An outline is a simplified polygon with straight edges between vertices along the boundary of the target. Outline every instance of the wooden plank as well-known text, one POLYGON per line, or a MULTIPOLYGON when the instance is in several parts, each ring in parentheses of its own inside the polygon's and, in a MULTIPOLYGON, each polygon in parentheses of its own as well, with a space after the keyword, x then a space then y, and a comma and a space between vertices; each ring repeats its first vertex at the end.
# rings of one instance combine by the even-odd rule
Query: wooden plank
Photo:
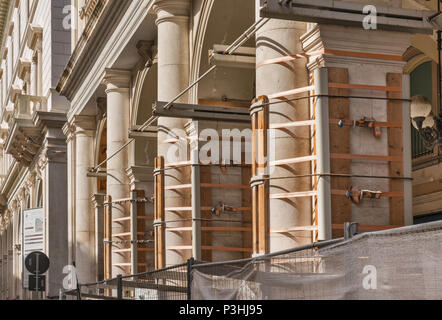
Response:
MULTIPOLYGON (((402 129, 394 130, 388 127, 388 152, 391 157, 403 157, 402 151, 403 149, 403 138, 402 129)), ((404 198, 392 197, 390 200, 390 225, 404 225, 405 222, 404 217, 404 198)), ((397 110, 401 110, 402 104, 400 101, 391 101, 387 101, 387 121, 392 122, 403 122, 402 113, 397 110)), ((389 162, 389 175, 392 177, 399 177, 403 176, 403 162, 389 162)), ((388 86, 402 87, 402 74, 398 73, 387 73, 386 80, 388 86)), ((403 180, 397 179, 390 179, 389 182, 391 192, 404 192, 404 184, 403 180)), ((401 92, 387 92, 387 98, 402 98, 401 92)))
POLYGON ((291 198, 310 197, 315 196, 317 195, 317 191, 311 190, 313 191, 296 192, 288 193, 270 194, 269 197, 271 199, 286 199, 291 198))
POLYGON ((237 102, 225 101, 218 100, 204 99, 199 99, 197 103, 201 105, 218 106, 230 107, 247 108, 247 110, 250 106, 250 104, 248 103, 237 102))
POLYGON ((272 229, 271 228, 270 233, 286 233, 302 231, 316 231, 318 230, 318 226, 312 225, 314 226, 300 226, 283 229, 272 229))
MULTIPOLYGON (((144 234, 147 228, 146 220, 142 219, 138 219, 139 216, 145 216, 146 212, 146 202, 136 202, 136 211, 137 231, 138 233, 137 240, 144 240, 144 236, 140 236, 140 233, 144 234)), ((140 248, 140 245, 136 243, 131 245, 136 246, 137 252, 137 262, 147 265, 148 258, 146 254, 147 250, 141 250, 146 248, 140 248)), ((145 194, 144 190, 136 190, 136 195, 137 199, 145 199, 145 194)), ((147 271, 146 267, 138 268, 137 272, 143 272, 147 271)), ((150 224, 151 226, 151 221, 150 224)))
POLYGON ((335 159, 356 160, 375 160, 393 162, 402 162, 403 160, 402 156, 390 156, 374 155, 354 154, 333 153, 331 153, 331 159, 335 159))
POLYGON ((165 267, 165 233, 164 229, 165 209, 164 186, 164 157, 156 157, 155 160, 155 167, 156 173, 155 173, 154 196, 154 217, 155 221, 164 222, 154 227, 155 242, 155 269, 161 269, 165 267))
MULTIPOLYGON (((207 207, 213 205, 212 200, 212 194, 213 190, 210 188, 201 188, 200 193, 201 196, 200 201, 202 207, 207 207)), ((211 183, 211 173, 212 171, 210 166, 200 166, 200 178, 201 184, 211 183)), ((212 246, 212 232, 205 230, 201 230, 201 246, 212 246)), ((202 259, 208 262, 212 262, 212 252, 208 250, 202 250, 202 259)), ((206 220, 212 219, 212 213, 208 211, 201 211, 201 217, 206 220)), ((208 227, 210 223, 209 221, 202 221, 201 224, 202 229, 208 227)))
MULTIPOLYGON (((218 251, 235 252, 250 252, 253 250, 250 248, 235 247, 215 246, 202 246, 202 250, 218 251)), ((167 245, 166 250, 179 250, 177 251, 186 250, 192 250, 192 246, 168 246, 167 245)))
POLYGON ((315 125, 315 120, 307 120, 303 121, 298 121, 282 123, 274 123, 269 125, 269 129, 282 129, 294 127, 307 126, 311 126, 315 125))
MULTIPOLYGON (((340 128, 336 126, 330 126, 330 153, 350 154, 350 128, 346 127, 340 128)), ((350 201, 340 196, 331 195, 331 202, 332 223, 342 223, 351 221, 351 206, 350 201)), ((350 119, 349 98, 337 98, 329 97, 329 119, 350 119)), ((328 78, 329 82, 338 83, 348 83, 349 80, 348 69, 344 68, 328 68, 328 78)), ((331 172, 337 172, 345 174, 350 174, 350 160, 344 159, 331 159, 330 164, 331 168, 331 172)), ((350 178, 344 177, 333 177, 331 180, 331 189, 348 189, 350 186, 350 178)), ((349 96, 349 89, 345 88, 329 88, 329 95, 344 96, 349 96)), ((333 238, 339 237, 343 237, 343 231, 339 230, 333 230, 332 234, 333 238)))
MULTIPOLYGON (((356 84, 342 83, 334 82, 330 82, 329 84, 329 88, 345 89, 349 89, 370 90, 382 91, 391 92, 396 92, 401 93, 403 88, 399 87, 383 86, 374 85, 356 84)), ((329 94, 332 95, 334 94, 329 94)))
MULTIPOLYGON (((247 188, 241 188, 241 205, 244 207, 249 205, 252 198, 252 191, 250 186, 251 172, 252 172, 250 167, 242 167, 241 170, 241 183, 243 186, 247 186, 247 188)), ((236 227, 238 228, 242 228, 244 233, 242 236, 243 237, 242 242, 244 248, 252 248, 252 227, 236 227)), ((252 220, 252 211, 247 210, 242 213, 242 217, 243 225, 250 225, 250 221, 252 220)), ((252 252, 243 252, 243 258, 249 258, 252 256, 252 252)), ((242 156, 242 161, 245 161, 245 154, 243 151, 242 156)))
MULTIPOLYGON (((204 231, 229 231, 246 232, 250 232, 253 230, 249 227, 212 227, 208 226, 210 227, 202 227, 201 230, 204 231)), ((192 231, 192 227, 178 227, 174 228, 166 228, 166 231, 173 232, 179 232, 183 231, 189 232, 187 231, 192 231)))
POLYGON ((296 157, 298 158, 286 159, 273 161, 269 164, 272 166, 277 166, 293 164, 299 163, 312 161, 317 160, 317 156, 315 155, 310 155, 312 156, 296 157))
POLYGON ((290 97, 290 96, 298 94, 312 91, 314 88, 314 86, 305 86, 307 87, 303 87, 290 90, 268 95, 268 99, 277 99, 290 97))

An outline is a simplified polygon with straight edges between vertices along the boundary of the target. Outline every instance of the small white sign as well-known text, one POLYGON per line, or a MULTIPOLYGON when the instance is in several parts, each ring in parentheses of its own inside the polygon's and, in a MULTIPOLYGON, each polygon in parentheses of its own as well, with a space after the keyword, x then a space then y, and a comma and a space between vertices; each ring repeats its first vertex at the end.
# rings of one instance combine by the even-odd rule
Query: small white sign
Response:
POLYGON ((43 208, 37 208, 35 209, 29 209, 23 211, 23 230, 22 234, 23 238, 22 240, 23 246, 23 287, 28 288, 29 286, 28 281, 30 273, 26 270, 24 262, 28 254, 29 254, 35 251, 44 252, 44 247, 45 239, 44 235, 45 233, 44 212, 43 208))

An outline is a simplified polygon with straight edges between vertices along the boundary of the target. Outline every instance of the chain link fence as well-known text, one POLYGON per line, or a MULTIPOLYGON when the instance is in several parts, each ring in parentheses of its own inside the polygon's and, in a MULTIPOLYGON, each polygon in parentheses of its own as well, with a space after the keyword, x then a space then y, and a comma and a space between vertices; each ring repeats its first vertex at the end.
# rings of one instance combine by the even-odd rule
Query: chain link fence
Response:
POLYGON ((93 284, 79 284, 79 289, 66 293, 77 299, 181 300, 281 300, 350 299, 442 299, 442 222, 433 222, 424 224, 390 230, 359 234, 348 240, 338 239, 312 244, 288 250, 248 259, 211 263, 196 262, 192 259, 184 264, 169 267, 164 269, 127 276, 122 276, 93 284))

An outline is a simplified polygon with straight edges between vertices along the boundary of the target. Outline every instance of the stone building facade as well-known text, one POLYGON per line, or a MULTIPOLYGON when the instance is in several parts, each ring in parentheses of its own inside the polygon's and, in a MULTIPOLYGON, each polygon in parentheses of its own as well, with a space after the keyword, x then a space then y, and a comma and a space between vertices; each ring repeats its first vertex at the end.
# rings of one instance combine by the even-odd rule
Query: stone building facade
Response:
MULTIPOLYGON (((22 288, 22 217, 25 209, 43 207, 45 220, 45 251, 51 259, 47 296, 54 297, 63 284, 63 266, 75 265, 78 279, 82 283, 182 263, 191 257, 206 261, 232 260, 289 248, 342 235, 344 222, 353 221, 360 223, 362 232, 413 224, 412 182, 408 178, 422 174, 413 170, 408 98, 420 90, 413 87, 413 77, 427 77, 412 72, 423 63, 438 63, 435 37, 428 24, 421 28, 364 30, 362 25, 340 25, 330 20, 327 24, 283 19, 260 20, 259 13, 263 0, 119 0, 3 1, 0 25, 2 33, 2 107, 1 246, 1 298, 27 297, 28 292, 22 288), (253 117, 263 117, 276 132, 269 134, 269 145, 273 146, 269 173, 247 161, 248 154, 261 150, 263 144, 251 141, 260 127, 253 117), (359 120, 365 117, 384 123, 380 136, 373 137, 372 128, 338 127, 339 120, 359 120), (359 191, 364 189, 382 193, 381 199, 364 199, 359 204, 345 196, 352 186, 359 191), (212 117, 197 115, 198 106, 217 114, 212 117), (229 46, 241 36, 238 49, 231 54, 229 46), (173 99, 174 103, 169 114, 160 108, 173 99), (314 178, 323 173, 334 173, 348 176, 314 178), (252 117, 245 122, 242 118, 252 104, 252 117), (241 35, 253 25, 256 30, 253 36, 241 35), (348 96, 365 96, 380 98, 362 100, 348 96), (324 119, 320 111, 329 109, 333 111, 324 119), (200 162, 195 162, 194 151, 200 154, 200 162), (210 161, 201 162, 201 153, 210 161), (206 74, 214 64, 217 69, 206 74), (219 156, 213 151, 222 148, 219 156)), ((375 5, 411 15, 435 9, 435 1, 406 0, 400 1, 370 1, 375 5)))

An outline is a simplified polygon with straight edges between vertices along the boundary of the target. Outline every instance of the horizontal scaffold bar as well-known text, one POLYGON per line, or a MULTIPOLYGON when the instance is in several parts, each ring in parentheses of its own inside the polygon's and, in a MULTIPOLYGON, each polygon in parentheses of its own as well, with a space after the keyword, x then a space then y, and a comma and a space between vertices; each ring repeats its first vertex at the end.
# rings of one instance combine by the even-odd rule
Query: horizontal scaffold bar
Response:
MULTIPOLYGON (((167 207, 169 208, 165 208, 165 211, 184 212, 190 212, 192 211, 192 207, 167 207)), ((239 208, 234 208, 236 212, 237 211, 250 211, 251 209, 251 207, 237 207, 239 208)), ((201 210, 204 211, 212 211, 213 207, 201 207, 201 210)))
POLYGON ((292 127, 309 126, 315 125, 315 120, 306 120, 304 121, 298 121, 282 123, 274 123, 269 125, 269 129, 284 129, 292 127))
POLYGON ((289 228, 283 229, 272 229, 271 228, 270 233, 286 233, 304 231, 314 231, 318 230, 318 226, 314 226, 314 225, 312 226, 297 226, 289 228))
MULTIPOLYGON (((200 186, 202 188, 219 188, 238 189, 250 189, 250 185, 244 185, 224 184, 217 184, 205 183, 201 183, 200 186)), ((166 186, 164 190, 176 190, 185 189, 189 189, 193 186, 190 184, 183 184, 181 185, 166 186)))
MULTIPOLYGON (((253 228, 247 227, 201 227, 202 232, 203 231, 226 231, 245 232, 251 232, 253 228)), ((192 231, 192 227, 178 227, 174 228, 166 228, 166 231, 173 232, 192 231)), ((213 221, 216 222, 216 220, 213 221)))
POLYGON ((272 161, 270 163, 271 166, 279 166, 293 164, 305 162, 313 161, 317 160, 317 156, 313 155, 308 156, 300 157, 295 158, 287 159, 272 161))
POLYGON ((270 194, 269 197, 271 199, 286 199, 291 198, 310 197, 315 196, 317 195, 317 191, 304 191, 300 192, 283 193, 275 194, 270 194))
POLYGON ((157 102, 153 108, 153 116, 163 117, 186 118, 206 120, 236 122, 250 122, 250 116, 248 108, 234 107, 211 106, 194 104, 190 104, 174 103, 170 108, 166 109, 164 107, 168 104, 165 102, 157 102))
MULTIPOLYGON (((235 252, 252 252, 252 248, 233 247, 215 246, 202 246, 202 250, 220 251, 235 252)), ((165 248, 167 249, 165 250, 192 250, 192 246, 169 246, 165 248)))

